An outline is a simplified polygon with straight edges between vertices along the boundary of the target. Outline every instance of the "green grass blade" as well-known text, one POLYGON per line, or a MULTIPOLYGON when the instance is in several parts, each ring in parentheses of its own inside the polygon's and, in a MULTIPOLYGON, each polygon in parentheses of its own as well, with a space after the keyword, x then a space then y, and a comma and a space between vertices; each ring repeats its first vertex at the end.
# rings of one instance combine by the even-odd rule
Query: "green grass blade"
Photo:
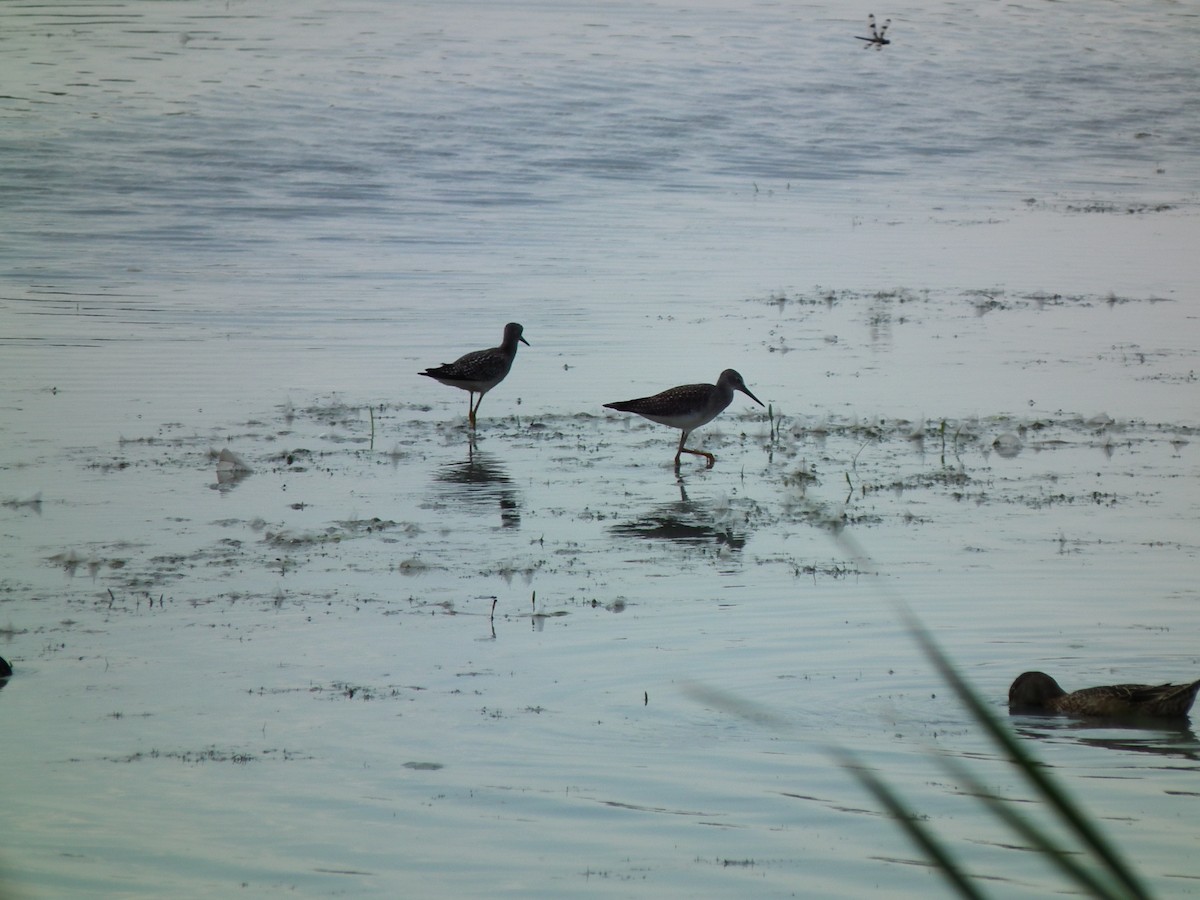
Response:
POLYGON ((986 895, 979 890, 951 852, 936 838, 932 830, 923 825, 912 813, 905 808, 898 795, 873 772, 861 764, 845 750, 834 750, 841 764, 884 806, 913 842, 952 884, 960 896, 974 900, 986 900, 986 895))
POLYGON ((957 760, 944 756, 938 756, 939 762, 973 797, 983 802, 996 817, 1043 855, 1065 875, 1092 896, 1106 900, 1129 900, 1129 894, 1122 890, 1115 890, 1076 861, 1073 854, 1060 848, 1051 837, 1009 803, 994 795, 957 760))
POLYGON ((923 650, 977 721, 1041 795, 1064 822, 1107 868, 1112 875, 1135 897, 1145 897, 1149 894, 1115 848, 1088 819, 1079 807, 1046 774, 1044 768, 1020 743, 961 676, 931 636, 907 608, 902 608, 905 621, 923 650))
MULTIPOLYGON (((1016 738, 959 674, 928 631, 924 628, 911 610, 900 600, 893 597, 893 602, 919 645, 976 720, 1054 811, 1065 825, 1109 872, 1133 897, 1142 898, 1151 896, 1132 869, 1071 798, 1050 779, 1040 762, 1020 744, 1016 738)), ((851 534, 835 533, 835 540, 854 557, 864 572, 873 569, 871 560, 851 534)))

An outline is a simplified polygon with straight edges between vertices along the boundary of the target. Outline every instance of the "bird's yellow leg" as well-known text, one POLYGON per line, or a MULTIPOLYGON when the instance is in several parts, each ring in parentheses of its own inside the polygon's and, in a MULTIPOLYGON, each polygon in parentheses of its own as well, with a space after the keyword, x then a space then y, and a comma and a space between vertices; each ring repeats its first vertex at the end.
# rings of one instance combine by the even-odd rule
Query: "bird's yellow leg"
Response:
POLYGON ((681 437, 677 450, 675 461, 675 467, 679 468, 681 454, 684 453, 705 457, 707 461, 707 468, 712 468, 715 463, 715 458, 711 453, 687 448, 683 445, 691 432, 683 431, 681 437))
POLYGON ((707 461, 707 468, 712 468, 715 464, 715 457, 713 454, 703 451, 695 450, 687 448, 681 448, 679 452, 705 457, 707 461))

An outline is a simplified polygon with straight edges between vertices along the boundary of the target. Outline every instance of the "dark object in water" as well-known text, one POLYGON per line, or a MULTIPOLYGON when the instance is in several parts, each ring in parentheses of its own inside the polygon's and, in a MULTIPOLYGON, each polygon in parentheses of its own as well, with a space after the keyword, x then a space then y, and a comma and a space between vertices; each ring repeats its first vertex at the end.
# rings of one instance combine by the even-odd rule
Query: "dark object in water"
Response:
POLYGON ((1063 690, 1051 676, 1041 672, 1024 672, 1014 681, 1009 692, 1009 711, 1041 711, 1103 717, 1147 717, 1176 719, 1187 717, 1200 687, 1200 680, 1187 684, 1164 683, 1159 685, 1127 684, 1092 687, 1069 693, 1063 690))
POLYGON ((9 662, 2 657, 0 657, 0 679, 5 679, 9 677, 13 674, 13 670, 9 662))
POLYGON ((864 49, 868 49, 873 46, 879 51, 882 47, 891 43, 890 39, 886 39, 885 35, 891 23, 890 18, 885 21, 881 29, 877 29, 874 15, 870 14, 868 18, 869 27, 871 32, 871 37, 856 36, 857 39, 867 42, 864 46, 864 49))

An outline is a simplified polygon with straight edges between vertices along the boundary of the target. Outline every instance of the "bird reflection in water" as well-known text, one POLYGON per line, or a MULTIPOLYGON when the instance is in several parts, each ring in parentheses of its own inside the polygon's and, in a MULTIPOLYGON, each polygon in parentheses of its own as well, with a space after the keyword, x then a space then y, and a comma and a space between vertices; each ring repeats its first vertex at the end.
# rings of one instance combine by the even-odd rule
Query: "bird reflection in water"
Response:
POLYGON ((1159 757, 1200 761, 1200 742, 1188 719, 1140 721, 1100 719, 1075 719, 1049 715, 1020 714, 1015 730, 1021 737, 1060 744, 1070 739, 1081 746, 1105 748, 1126 753, 1136 753, 1159 757))
POLYGON ((655 507, 639 518, 612 526, 610 530, 615 535, 637 537, 648 540, 666 540, 689 546, 699 546, 713 544, 733 550, 742 550, 747 540, 744 523, 740 529, 734 527, 731 517, 714 513, 709 504, 690 501, 683 481, 680 477, 677 481, 681 500, 655 507))
POLYGON ((489 509, 495 505, 499 507, 501 526, 514 529, 520 525, 520 497, 504 467, 490 455, 476 450, 472 441, 468 446, 468 456, 465 461, 445 464, 438 468, 434 476, 435 482, 449 486, 448 495, 468 506, 489 509))

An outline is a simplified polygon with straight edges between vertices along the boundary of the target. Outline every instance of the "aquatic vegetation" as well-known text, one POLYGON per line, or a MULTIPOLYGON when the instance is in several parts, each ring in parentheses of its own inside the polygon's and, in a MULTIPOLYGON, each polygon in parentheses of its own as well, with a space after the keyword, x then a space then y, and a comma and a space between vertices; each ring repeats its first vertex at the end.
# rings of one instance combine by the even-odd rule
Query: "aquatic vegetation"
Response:
MULTIPOLYGON (((961 674, 928 632, 908 613, 908 627, 925 654, 994 745, 1000 756, 1011 764, 1034 795, 1039 806, 1057 822, 1058 835, 1019 808, 1025 805, 997 796, 959 760, 940 753, 935 759, 969 796, 976 798, 996 822, 1014 834, 1019 846, 1039 853, 1057 869, 1065 889, 1087 896, 1123 900, 1151 897, 1140 877, 1101 830, 1092 816, 1051 776, 1049 772, 1015 736, 961 674)), ((960 896, 979 899, 987 896, 952 844, 935 833, 921 816, 910 809, 892 786, 849 751, 841 750, 835 752, 845 767, 885 807, 903 831, 960 896)))

